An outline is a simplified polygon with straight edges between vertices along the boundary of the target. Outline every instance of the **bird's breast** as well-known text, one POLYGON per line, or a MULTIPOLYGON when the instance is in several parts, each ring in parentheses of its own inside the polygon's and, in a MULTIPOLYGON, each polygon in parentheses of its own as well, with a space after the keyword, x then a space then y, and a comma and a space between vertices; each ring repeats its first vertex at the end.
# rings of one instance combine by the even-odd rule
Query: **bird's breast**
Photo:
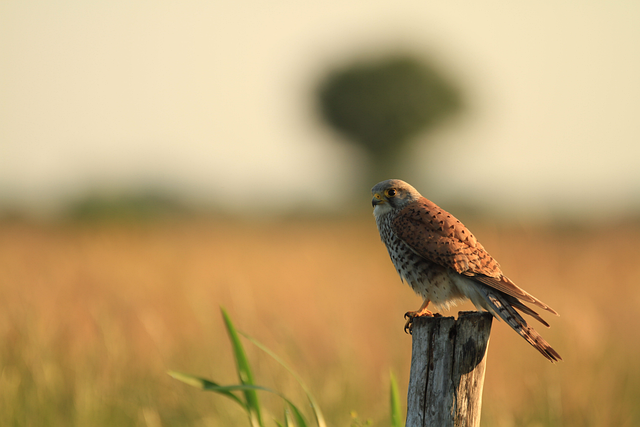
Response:
POLYGON ((412 287, 415 292, 440 307, 446 308, 453 303, 461 298, 461 294, 457 287, 451 280, 447 268, 428 260, 417 254, 401 239, 393 232, 390 221, 383 220, 378 222, 378 226, 381 238, 387 249, 392 262, 402 280, 412 287))

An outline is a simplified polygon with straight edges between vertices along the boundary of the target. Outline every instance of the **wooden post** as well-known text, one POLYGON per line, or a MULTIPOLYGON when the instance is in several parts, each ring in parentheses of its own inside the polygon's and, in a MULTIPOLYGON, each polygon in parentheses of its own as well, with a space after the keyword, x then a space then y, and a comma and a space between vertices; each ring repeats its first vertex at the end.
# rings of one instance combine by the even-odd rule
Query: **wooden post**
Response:
POLYGON ((493 316, 486 312, 459 312, 457 321, 454 317, 419 317, 414 319, 412 353, 408 397, 406 427, 479 427, 480 421, 481 405, 487 350, 493 316))

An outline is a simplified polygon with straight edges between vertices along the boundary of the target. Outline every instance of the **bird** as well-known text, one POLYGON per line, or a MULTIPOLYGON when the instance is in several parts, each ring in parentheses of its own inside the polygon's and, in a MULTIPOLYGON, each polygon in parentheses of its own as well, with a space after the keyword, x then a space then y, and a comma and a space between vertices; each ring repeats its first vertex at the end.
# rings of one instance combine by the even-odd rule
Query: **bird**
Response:
POLYGON ((491 313, 495 318, 504 320, 507 324, 552 363, 562 360, 561 356, 530 326, 518 311, 533 317, 547 327, 548 323, 535 311, 524 304, 529 303, 556 315, 556 311, 518 286, 503 273, 498 262, 490 255, 476 238, 458 219, 423 196, 411 185, 399 179, 390 179, 378 183, 372 189, 372 206, 379 234, 402 281, 410 285, 415 292, 423 298, 423 303, 418 310, 405 313, 405 332, 411 333, 414 317, 435 316, 428 308, 431 302, 438 309, 447 309, 469 299, 477 309, 491 313))

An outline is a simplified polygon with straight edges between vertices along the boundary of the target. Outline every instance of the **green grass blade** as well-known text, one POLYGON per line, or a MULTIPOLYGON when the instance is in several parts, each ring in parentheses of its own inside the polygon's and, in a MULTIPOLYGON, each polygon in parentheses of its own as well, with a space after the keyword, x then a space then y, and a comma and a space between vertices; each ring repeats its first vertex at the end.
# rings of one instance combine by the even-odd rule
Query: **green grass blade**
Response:
MULTIPOLYGON (((235 358, 237 371, 240 382, 244 385, 254 385, 253 375, 245 352, 237 332, 230 318, 225 310, 222 307, 221 310, 225 324, 232 346, 235 358)), ((246 406, 253 424, 255 420, 259 426, 263 426, 260 403, 255 389, 249 388, 244 388, 243 391, 246 401, 246 406)))
POLYGON ((294 371, 276 354, 264 345, 254 338, 243 332, 238 332, 274 359, 288 371, 296 380, 304 391, 311 406, 318 425, 318 427, 326 427, 326 423, 320 407, 301 377, 294 371))
POLYGON ((197 386, 205 390, 212 391, 226 395, 234 391, 254 391, 252 392, 263 391, 268 392, 279 396, 287 404, 291 411, 296 422, 299 427, 307 427, 307 423, 299 409, 291 401, 278 391, 261 386, 256 385, 242 384, 225 386, 215 385, 215 383, 185 374, 179 374, 180 380, 192 385, 194 385, 194 380, 198 381, 197 386))
POLYGON ((218 384, 214 382, 198 377, 174 371, 167 371, 168 375, 184 383, 203 390, 213 390, 233 400, 246 410, 247 410, 246 405, 240 398, 230 391, 224 389, 218 384))
POLYGON ((294 427, 295 425, 291 416, 291 412, 290 412, 287 407, 284 412, 284 418, 285 426, 288 427, 294 427))
POLYGON ((307 423, 305 419, 299 409, 290 402, 288 402, 291 409, 293 413, 294 418, 298 427, 307 427, 307 423))
POLYGON ((391 427, 404 427, 402 420, 402 411, 398 389, 397 381, 392 372, 390 375, 390 401, 391 423, 391 427))
POLYGON ((208 386, 204 389, 218 392, 224 390, 229 392, 237 390, 248 391, 246 390, 257 391, 263 391, 271 393, 276 395, 280 397, 288 405, 292 412, 297 425, 300 427, 307 427, 307 423, 304 417, 299 409, 291 401, 278 391, 261 386, 247 384, 247 385, 214 386, 208 386))

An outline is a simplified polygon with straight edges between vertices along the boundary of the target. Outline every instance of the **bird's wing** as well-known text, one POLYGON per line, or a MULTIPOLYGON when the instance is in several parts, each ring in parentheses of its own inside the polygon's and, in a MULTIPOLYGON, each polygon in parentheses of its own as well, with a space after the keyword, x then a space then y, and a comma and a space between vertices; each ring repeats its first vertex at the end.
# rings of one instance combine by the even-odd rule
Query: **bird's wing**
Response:
POLYGON ((498 263, 484 248, 464 225, 452 215, 424 197, 409 204, 398 212, 392 224, 393 231, 402 240, 417 254, 429 261, 453 270, 513 297, 535 304, 544 309, 556 314, 554 310, 514 284, 510 279, 503 275, 498 263))
MULTIPOLYGON (((532 303, 556 315, 559 315, 556 311, 543 302, 539 300, 516 285, 507 277, 503 275, 497 278, 485 276, 481 274, 476 274, 472 278, 480 282, 504 293, 524 301, 532 303)), ((527 313, 539 319, 536 314, 527 313)), ((546 324, 547 323, 541 320, 541 322, 546 324)), ((517 307, 517 308, 521 309, 521 307, 517 307)))
POLYGON ((471 276, 478 274, 499 278, 502 274, 499 265, 486 251, 469 230, 459 221, 459 220, 424 197, 411 203, 397 212, 392 224, 392 228, 395 234, 408 245, 420 256, 432 262, 454 270, 459 273, 471 276))

